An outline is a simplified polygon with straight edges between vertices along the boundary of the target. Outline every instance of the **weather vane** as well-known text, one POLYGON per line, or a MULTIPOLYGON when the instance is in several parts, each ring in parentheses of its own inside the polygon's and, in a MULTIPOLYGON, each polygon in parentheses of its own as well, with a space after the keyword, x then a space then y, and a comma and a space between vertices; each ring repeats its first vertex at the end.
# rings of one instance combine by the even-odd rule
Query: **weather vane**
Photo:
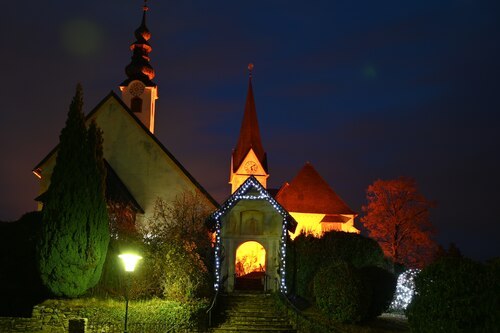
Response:
POLYGON ((252 77, 252 72, 254 68, 254 64, 253 63, 249 63, 248 66, 249 76, 252 77))

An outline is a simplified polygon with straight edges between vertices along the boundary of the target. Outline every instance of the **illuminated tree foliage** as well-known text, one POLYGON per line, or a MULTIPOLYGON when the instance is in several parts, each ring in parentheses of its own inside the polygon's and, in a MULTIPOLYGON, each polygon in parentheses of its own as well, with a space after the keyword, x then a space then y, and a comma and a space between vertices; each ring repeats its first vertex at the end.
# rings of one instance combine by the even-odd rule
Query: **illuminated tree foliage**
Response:
POLYGON ((109 239, 109 225, 105 199, 105 172, 102 149, 102 133, 93 122, 87 130, 82 109, 83 104, 82 89, 79 84, 70 107, 65 127, 61 131, 56 163, 51 179, 51 184, 43 199, 44 205, 42 212, 42 230, 37 249, 39 271, 43 282, 51 292, 58 296, 77 297, 98 282, 106 255, 109 239))
POLYGON ((409 178, 401 177, 393 180, 378 180, 368 187, 367 192, 368 204, 362 208, 366 215, 360 220, 369 232, 369 236, 377 241, 382 248, 386 256, 390 258, 396 263, 411 267, 422 267, 431 261, 436 250, 436 244, 431 237, 435 231, 429 220, 429 209, 434 205, 417 190, 416 180, 409 178))
MULTIPOLYGON (((154 214, 145 224, 139 227, 139 232, 142 236, 142 241, 134 244, 143 257, 141 265, 134 275, 134 281, 131 292, 131 297, 164 297, 172 300, 187 301, 209 295, 210 291, 211 268, 213 264, 211 237, 205 225, 205 220, 211 211, 202 195, 198 193, 186 192, 177 196, 171 203, 159 198, 155 202, 154 214)), ((121 244, 122 251, 129 244, 121 244)))

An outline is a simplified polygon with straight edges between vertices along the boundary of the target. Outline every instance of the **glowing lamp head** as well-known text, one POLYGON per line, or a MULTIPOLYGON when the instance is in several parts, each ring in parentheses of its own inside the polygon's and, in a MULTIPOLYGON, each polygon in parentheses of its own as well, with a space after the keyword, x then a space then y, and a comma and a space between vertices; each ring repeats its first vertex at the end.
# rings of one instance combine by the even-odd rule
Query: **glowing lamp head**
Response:
POLYGON ((138 261, 142 259, 142 257, 138 255, 127 253, 129 254, 123 254, 119 255, 119 257, 122 261, 124 265, 125 271, 129 272, 133 272, 134 271, 138 261))

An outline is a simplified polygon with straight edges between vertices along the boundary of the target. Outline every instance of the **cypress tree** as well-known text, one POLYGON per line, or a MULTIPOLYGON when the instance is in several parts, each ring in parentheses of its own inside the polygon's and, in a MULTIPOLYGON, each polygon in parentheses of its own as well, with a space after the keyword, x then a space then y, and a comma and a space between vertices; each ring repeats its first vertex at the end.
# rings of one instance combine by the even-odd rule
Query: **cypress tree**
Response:
POLYGON ((58 296, 77 297, 98 282, 106 255, 109 238, 109 225, 104 194, 104 182, 105 176, 102 149, 102 135, 94 122, 87 131, 82 109, 83 105, 82 87, 78 85, 68 113, 66 124, 61 133, 56 162, 51 179, 51 184, 45 196, 44 205, 42 212, 42 230, 38 248, 38 265, 42 281, 52 293, 58 296))

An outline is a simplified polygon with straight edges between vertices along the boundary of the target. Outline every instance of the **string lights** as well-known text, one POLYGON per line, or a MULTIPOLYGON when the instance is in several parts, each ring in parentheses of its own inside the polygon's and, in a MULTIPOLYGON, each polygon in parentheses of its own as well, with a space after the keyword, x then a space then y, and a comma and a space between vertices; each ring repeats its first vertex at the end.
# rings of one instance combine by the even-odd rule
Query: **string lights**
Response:
POLYGON ((221 273, 221 251, 222 247, 221 240, 221 218, 234 206, 241 200, 265 200, 283 217, 282 228, 282 233, 280 243, 280 277, 279 284, 281 293, 287 293, 286 278, 285 279, 286 269, 286 243, 289 220, 291 217, 288 213, 267 191, 256 179, 254 176, 250 176, 234 193, 218 210, 211 215, 210 219, 215 225, 215 277, 214 288, 217 292, 220 287, 222 278, 221 273), (255 190, 255 194, 249 194, 251 189, 255 190))
POLYGON ((401 311, 405 311, 408 306, 411 302, 415 292, 415 286, 414 279, 420 271, 419 269, 409 269, 398 276, 396 290, 391 304, 389 308, 390 310, 399 312, 401 311))

